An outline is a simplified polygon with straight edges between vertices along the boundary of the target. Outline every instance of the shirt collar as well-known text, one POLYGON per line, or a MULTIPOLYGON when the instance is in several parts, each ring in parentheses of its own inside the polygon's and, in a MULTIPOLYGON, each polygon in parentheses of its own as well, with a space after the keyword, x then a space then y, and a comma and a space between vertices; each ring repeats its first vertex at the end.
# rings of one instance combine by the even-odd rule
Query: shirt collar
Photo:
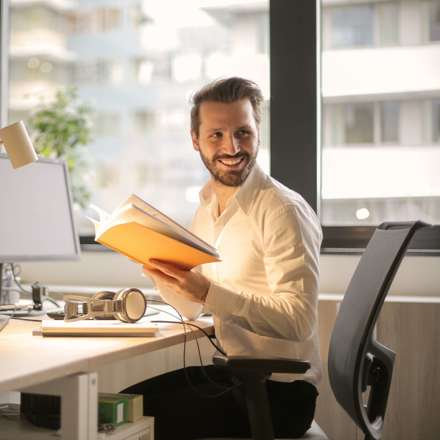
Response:
MULTIPOLYGON (((263 182, 266 176, 257 163, 256 163, 244 183, 240 187, 233 197, 236 201, 242 210, 246 213, 260 190, 263 182)), ((199 194, 200 202, 202 206, 208 205, 212 200, 214 193, 212 186, 212 181, 210 180, 202 189, 199 194)))

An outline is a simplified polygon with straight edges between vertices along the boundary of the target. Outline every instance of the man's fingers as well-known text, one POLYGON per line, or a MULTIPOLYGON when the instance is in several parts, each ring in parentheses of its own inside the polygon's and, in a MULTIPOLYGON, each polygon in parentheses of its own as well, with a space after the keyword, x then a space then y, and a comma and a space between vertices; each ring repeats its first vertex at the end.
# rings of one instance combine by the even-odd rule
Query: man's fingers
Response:
POLYGON ((185 277, 184 271, 175 267, 174 265, 157 260, 153 259, 151 259, 150 261, 149 259, 149 264, 156 268, 161 272, 162 272, 167 275, 180 281, 183 281, 185 277))
POLYGON ((176 283, 176 279, 170 276, 159 270, 149 269, 143 268, 143 272, 145 276, 149 276, 153 281, 156 284, 161 283, 165 283, 165 284, 174 286, 176 283))

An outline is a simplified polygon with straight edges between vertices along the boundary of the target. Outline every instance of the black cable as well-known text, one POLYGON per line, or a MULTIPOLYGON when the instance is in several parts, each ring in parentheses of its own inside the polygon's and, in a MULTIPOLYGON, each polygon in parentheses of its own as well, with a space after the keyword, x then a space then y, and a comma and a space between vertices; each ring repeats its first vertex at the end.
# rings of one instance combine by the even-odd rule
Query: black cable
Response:
POLYGON ((164 323, 179 324, 184 326, 184 339, 183 362, 183 370, 187 381, 193 392, 204 398, 217 398, 240 386, 240 383, 230 386, 219 383, 213 380, 208 374, 203 363, 199 343, 197 338, 195 338, 202 373, 208 381, 215 386, 222 389, 223 391, 213 394, 208 394, 200 392, 192 382, 187 371, 186 360, 186 354, 187 332, 186 325, 194 327, 200 330, 208 339, 215 349, 225 355, 227 354, 212 341, 207 332, 201 327, 195 324, 185 322, 179 311, 173 306, 162 301, 156 300, 148 300, 146 301, 158 302, 169 306, 177 313, 179 317, 174 316, 172 313, 152 307, 153 309, 161 311, 168 314, 180 321, 154 320, 150 321, 153 323, 164 323))
POLYGON ((43 301, 47 301, 51 303, 59 308, 61 306, 58 303, 58 302, 51 298, 47 296, 43 298, 43 301))
POLYGON ((13 315, 9 317, 11 318, 9 319, 19 320, 35 322, 40 322, 41 324, 41 320, 34 319, 30 319, 23 317, 17 317, 13 315))
POLYGON ((177 324, 186 325, 197 328, 199 330, 204 333, 204 334, 215 349, 225 356, 226 356, 226 354, 218 345, 214 343, 210 337, 210 335, 201 327, 195 324, 186 322, 174 321, 159 320, 150 321, 153 323, 173 323, 177 324))
MULTIPOLYGON (((10 263, 10 269, 13 276, 14 281, 18 287, 21 292, 31 295, 33 293, 24 289, 23 287, 16 277, 15 271, 14 268, 14 263, 10 263)), ((42 297, 43 301, 48 301, 50 302, 57 307, 60 307, 60 305, 53 299, 48 296, 42 297)))
POLYGON ((177 309, 173 306, 162 301, 154 300, 148 300, 147 298, 147 302, 149 301, 158 302, 162 304, 167 305, 175 310, 179 317, 174 316, 172 313, 159 309, 152 307, 155 310, 163 312, 175 318, 181 320, 179 321, 150 321, 160 323, 160 322, 167 323, 174 323, 192 326, 195 327, 204 333, 204 334, 208 339, 215 349, 225 356, 226 356, 226 354, 219 346, 214 343, 207 332, 201 327, 195 324, 191 323, 185 322, 182 316, 177 309))

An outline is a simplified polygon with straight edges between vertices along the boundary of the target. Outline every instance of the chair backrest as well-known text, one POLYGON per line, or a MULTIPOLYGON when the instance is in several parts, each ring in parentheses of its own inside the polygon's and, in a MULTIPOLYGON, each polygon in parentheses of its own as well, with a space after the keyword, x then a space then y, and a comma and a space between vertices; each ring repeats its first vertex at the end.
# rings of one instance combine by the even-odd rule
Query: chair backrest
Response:
POLYGON ((417 229, 427 225, 421 222, 411 223, 384 223, 377 228, 359 262, 340 307, 331 339, 328 363, 330 383, 337 401, 363 431, 367 438, 380 439, 381 435, 394 362, 394 352, 376 341, 373 335, 373 330, 387 293, 411 239, 417 229), (366 387, 369 387, 368 401, 364 403, 366 387))

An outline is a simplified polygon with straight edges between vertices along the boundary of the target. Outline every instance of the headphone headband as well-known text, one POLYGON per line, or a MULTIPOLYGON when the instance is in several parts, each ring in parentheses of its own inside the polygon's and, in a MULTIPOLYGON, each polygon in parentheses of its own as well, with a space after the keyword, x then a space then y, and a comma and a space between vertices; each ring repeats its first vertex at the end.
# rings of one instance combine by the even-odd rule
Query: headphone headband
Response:
POLYGON ((134 323, 144 316, 147 304, 144 294, 139 289, 133 288, 126 288, 117 292, 101 291, 95 294, 91 297, 79 295, 64 295, 65 304, 64 309, 65 315, 64 320, 70 322, 87 319, 110 319, 115 318, 125 322, 134 323))

